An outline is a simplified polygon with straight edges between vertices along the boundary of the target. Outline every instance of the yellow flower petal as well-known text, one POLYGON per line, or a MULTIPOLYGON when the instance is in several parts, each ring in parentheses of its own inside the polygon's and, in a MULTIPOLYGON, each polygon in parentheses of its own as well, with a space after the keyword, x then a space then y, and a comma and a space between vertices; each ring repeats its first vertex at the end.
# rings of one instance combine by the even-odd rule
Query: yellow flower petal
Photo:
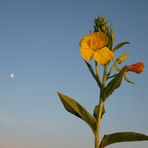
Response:
POLYGON ((93 41, 92 46, 93 49, 97 49, 101 48, 107 44, 108 42, 108 38, 105 33, 99 32, 96 32, 92 33, 92 43, 93 41))
POLYGON ((90 41, 91 35, 89 34, 85 36, 80 40, 80 47, 83 48, 90 48, 90 41))
POLYGON ((87 48, 80 48, 80 53, 83 59, 87 61, 90 61, 92 59, 93 55, 93 51, 91 49, 87 48))
POLYGON ((98 63, 103 65, 107 63, 107 61, 101 54, 100 50, 96 51, 94 54, 94 58, 98 63))
POLYGON ((80 53, 83 59, 87 61, 90 61, 92 59, 93 53, 92 49, 90 48, 91 42, 90 38, 91 40, 91 35, 89 34, 85 36, 81 39, 80 44, 80 53))
POLYGON ((112 51, 111 51, 106 47, 102 48, 101 49, 96 51, 94 54, 94 59, 99 63, 103 65, 107 63, 113 59, 114 57, 114 55, 112 51))
POLYGON ((103 57, 108 61, 112 60, 114 58, 114 54, 113 53, 109 48, 105 47, 103 48, 100 49, 100 50, 103 57))
POLYGON ((101 32, 95 32, 90 34, 89 34, 83 37, 80 41, 80 47, 83 48, 89 48, 94 51, 97 49, 101 48, 107 44, 108 42, 108 37, 106 36, 107 35, 101 32))

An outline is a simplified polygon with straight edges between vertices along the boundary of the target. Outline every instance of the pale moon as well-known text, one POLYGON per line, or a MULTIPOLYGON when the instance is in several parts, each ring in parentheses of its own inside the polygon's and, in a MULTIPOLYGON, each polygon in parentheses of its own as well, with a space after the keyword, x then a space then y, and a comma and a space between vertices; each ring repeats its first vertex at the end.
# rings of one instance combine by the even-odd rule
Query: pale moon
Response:
POLYGON ((12 78, 14 78, 14 74, 12 72, 10 75, 10 78, 14 79, 12 78))

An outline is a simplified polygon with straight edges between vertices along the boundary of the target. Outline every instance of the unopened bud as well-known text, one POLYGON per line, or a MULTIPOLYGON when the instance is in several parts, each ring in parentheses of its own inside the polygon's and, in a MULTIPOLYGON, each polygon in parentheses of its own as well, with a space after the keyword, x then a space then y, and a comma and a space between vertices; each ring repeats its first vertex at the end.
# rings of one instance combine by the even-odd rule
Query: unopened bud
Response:
POLYGON ((138 74, 142 72, 143 72, 144 68, 144 63, 142 62, 139 62, 135 63, 136 64, 126 66, 126 72, 130 71, 134 72, 138 74))
POLYGON ((125 61, 128 57, 128 53, 126 53, 121 56, 116 60, 118 64, 120 64, 125 61))

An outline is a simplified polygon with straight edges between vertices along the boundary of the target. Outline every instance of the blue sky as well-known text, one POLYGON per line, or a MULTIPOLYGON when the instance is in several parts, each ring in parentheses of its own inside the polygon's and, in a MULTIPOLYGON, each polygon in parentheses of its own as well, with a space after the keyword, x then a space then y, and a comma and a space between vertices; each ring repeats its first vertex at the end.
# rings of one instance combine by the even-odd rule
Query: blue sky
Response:
MULTIPOLYGON (((140 76, 129 72, 128 76, 131 80, 135 81, 135 85, 130 85, 125 82, 122 85, 109 99, 106 103, 106 113, 103 118, 101 131, 102 135, 114 132, 123 131, 130 131, 141 132, 148 135, 148 117, 147 78, 148 72, 147 68, 148 62, 147 56, 148 54, 147 47, 148 21, 147 17, 148 11, 148 3, 146 0, 140 1, 124 0, 92 0, 94 1, 86 0, 65 0, 61 1, 55 0, 1 0, 0 3, 0 132, 0 148, 44 148, 51 147, 56 148, 60 147, 65 148, 79 148, 83 147, 88 148, 93 147, 94 138, 88 126, 80 120, 65 111, 57 95, 58 90, 74 98, 84 106, 92 113, 94 107, 98 102, 98 89, 96 84, 89 72, 79 53, 79 41, 82 36, 93 30, 93 21, 99 15, 107 18, 110 25, 112 25, 115 31, 115 44, 125 40, 131 43, 120 50, 117 55, 128 52, 130 56, 124 64, 132 64, 138 61, 145 61, 145 70, 140 76), (9 78, 11 73, 15 75, 14 79, 9 78)), ((117 144, 110 146, 110 148, 132 148, 144 148, 148 147, 148 142, 131 143, 117 144)))

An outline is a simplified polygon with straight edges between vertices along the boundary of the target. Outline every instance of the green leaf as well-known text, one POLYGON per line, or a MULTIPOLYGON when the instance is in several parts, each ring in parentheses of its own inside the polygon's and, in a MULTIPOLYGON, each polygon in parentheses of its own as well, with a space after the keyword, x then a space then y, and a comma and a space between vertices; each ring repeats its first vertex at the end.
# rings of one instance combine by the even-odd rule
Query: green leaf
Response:
POLYGON ((108 145, 121 142, 126 142, 141 141, 148 140, 148 136, 140 133, 130 132, 118 132, 120 133, 115 133, 107 135, 104 136, 102 140, 99 148, 103 148, 108 145))
POLYGON ((90 72, 96 81, 96 76, 94 71, 92 67, 88 62, 84 60, 90 72))
POLYGON ((101 85, 92 67, 86 60, 85 62, 89 70, 93 77, 96 81, 99 87, 101 87, 101 85))
POLYGON ((58 94, 66 110, 76 116, 82 119, 83 120, 89 125, 93 132, 97 131, 96 130, 96 120, 86 109, 73 99, 63 94, 59 93, 58 94))
POLYGON ((127 42, 125 41, 123 42, 122 42, 117 45, 113 48, 113 51, 115 51, 122 47, 123 46, 130 43, 131 42, 127 42))
POLYGON ((126 65, 125 67, 123 67, 119 73, 112 79, 104 89, 104 99, 107 99, 109 95, 111 95, 115 89, 116 90, 119 86, 120 87, 124 73, 126 69, 126 65))
MULTIPOLYGON (((98 117, 99 105, 96 105, 94 109, 93 117, 94 116, 97 120, 98 117)), ((101 118, 102 118, 106 111, 105 110, 105 106, 103 105, 101 116, 101 118)))

